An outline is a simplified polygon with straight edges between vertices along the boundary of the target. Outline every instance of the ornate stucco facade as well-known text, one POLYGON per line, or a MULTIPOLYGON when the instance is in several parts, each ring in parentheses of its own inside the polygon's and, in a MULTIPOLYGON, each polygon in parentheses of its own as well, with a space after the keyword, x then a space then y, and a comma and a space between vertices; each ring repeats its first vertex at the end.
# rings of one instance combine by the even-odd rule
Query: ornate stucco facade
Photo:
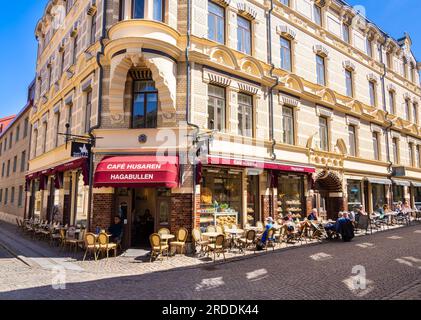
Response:
MULTIPOLYGON (((348 207, 349 180, 359 187, 359 200, 369 212, 383 202, 393 202, 392 182, 403 188, 402 198, 416 202, 415 193, 421 182, 419 105, 421 98, 419 73, 420 65, 412 54, 409 34, 396 41, 341 1, 278 0, 176 0, 156 1, 78 0, 68 7, 56 31, 52 31, 57 24, 57 6, 66 6, 66 1, 50 1, 36 29, 36 35, 40 45, 37 62, 37 92, 31 118, 33 133, 30 173, 37 173, 73 161, 62 133, 99 138, 93 148, 93 171, 105 156, 151 154, 164 150, 169 154, 177 154, 183 163, 183 174, 178 187, 171 190, 171 229, 183 224, 194 227, 199 219, 200 187, 192 188, 198 174, 188 155, 196 141, 210 138, 207 156, 291 166, 313 168, 312 176, 304 181, 303 196, 307 204, 304 211, 315 205, 334 214, 348 207), (135 81, 152 81, 158 95, 156 125, 142 128, 132 125, 135 81), (221 91, 222 115, 210 115, 210 89, 221 91), (372 183, 384 186, 384 199, 378 203, 372 194, 372 183), (179 218, 180 203, 192 209, 179 218), (289 49, 281 48, 281 38, 287 45, 289 49), (323 76, 317 64, 323 62, 323 76), (208 25, 218 20, 217 27, 208 25), (287 123, 285 110, 290 111, 287 123), (143 134, 148 139, 139 141, 143 134), (251 111, 243 112, 249 105, 251 111), (211 128, 218 121, 219 127, 211 128)), ((78 198, 70 195, 80 193, 73 182, 79 179, 78 167, 64 173, 62 187, 53 201, 50 196, 53 177, 49 176, 47 185, 37 193, 42 209, 40 214, 47 218, 48 204, 52 201, 61 207, 68 222, 72 222, 80 207, 78 198)), ((108 224, 118 205, 119 197, 115 188, 93 188, 91 199, 94 207, 87 217, 91 226, 108 224), (111 208, 106 214, 97 210, 95 204, 108 200, 111 208)), ((259 197, 259 218, 276 213, 278 203, 274 197, 278 188, 269 182, 271 173, 264 168, 259 174, 257 193, 259 197)), ((247 191, 243 190, 242 221, 246 223, 247 191)), ((246 185, 248 168, 243 168, 242 183, 246 185)), ((83 207, 89 211, 89 203, 83 207)))

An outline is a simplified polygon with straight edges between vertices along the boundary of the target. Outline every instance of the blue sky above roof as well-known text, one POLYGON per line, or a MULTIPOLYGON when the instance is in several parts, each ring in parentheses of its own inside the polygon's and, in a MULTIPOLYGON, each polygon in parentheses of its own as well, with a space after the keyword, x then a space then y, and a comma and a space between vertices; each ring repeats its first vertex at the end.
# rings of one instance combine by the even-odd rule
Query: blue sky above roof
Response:
MULTIPOLYGON (((35 26, 43 13, 48 0, 38 0, 34 1, 4 1, 0 15, 0 36, 2 40, 2 50, 0 50, 0 117, 19 112, 26 105, 27 87, 35 76, 35 71, 37 44, 34 35, 35 26)), ((417 59, 421 61, 421 25, 419 17, 421 10, 421 0, 347 0, 346 2, 353 6, 361 6, 365 8, 366 16, 382 30, 396 39, 401 38, 406 31, 410 34, 413 44, 412 51, 417 59)))

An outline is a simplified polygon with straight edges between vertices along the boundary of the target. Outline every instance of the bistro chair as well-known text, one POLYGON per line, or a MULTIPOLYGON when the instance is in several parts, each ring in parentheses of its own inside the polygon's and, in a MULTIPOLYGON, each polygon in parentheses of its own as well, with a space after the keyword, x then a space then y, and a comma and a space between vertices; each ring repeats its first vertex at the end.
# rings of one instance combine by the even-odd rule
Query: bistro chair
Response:
POLYGON ((105 253, 106 253, 107 259, 109 258, 109 251, 113 250, 114 252, 114 257, 117 257, 117 244, 115 243, 110 243, 109 241, 109 237, 107 233, 106 233, 103 232, 98 235, 98 240, 99 250, 100 254, 105 253))
POLYGON ((94 255, 95 261, 97 261, 97 252, 99 248, 99 245, 96 240, 96 235, 92 233, 86 233, 85 236, 84 240, 85 246, 85 255, 84 253, 83 261, 85 261, 88 252, 95 254, 94 255))
MULTIPOLYGON (((162 235, 170 235, 171 233, 171 231, 167 228, 161 228, 158 230, 158 234, 161 236, 162 235)), ((168 240, 161 240, 164 242, 162 243, 168 245, 168 240)))
POLYGON ((222 252, 224 258, 224 262, 226 260, 225 253, 226 251, 224 246, 225 240, 225 236, 223 235, 218 235, 215 240, 215 242, 208 245, 208 257, 210 252, 213 252, 213 260, 215 263, 216 259, 216 255, 219 257, 222 252))
POLYGON ((202 235, 200 229, 196 228, 194 230, 193 228, 192 234, 194 242, 195 248, 195 252, 197 252, 196 248, 199 244, 200 248, 199 254, 205 253, 206 250, 209 243, 209 241, 205 240, 203 240, 202 235))
MULTIPOLYGON (((246 254, 246 251, 249 246, 251 246, 255 245, 256 235, 256 231, 254 230, 248 230, 246 234, 245 238, 240 238, 239 241, 241 248, 244 254, 246 254)), ((254 246, 254 254, 256 251, 256 246, 254 246)))
POLYGON ((370 232, 372 235, 372 230, 371 221, 370 217, 367 215, 360 215, 358 221, 356 225, 356 229, 366 230, 365 231, 365 232, 367 235, 369 231, 368 231, 370 228, 370 232))
POLYGON ((185 245, 188 237, 188 231, 186 228, 182 227, 177 231, 176 240, 171 242, 171 247, 175 247, 177 253, 177 248, 180 248, 180 253, 185 253, 186 249, 185 245))
POLYGON ((157 233, 153 233, 155 234, 150 235, 151 254, 150 261, 151 263, 154 258, 157 259, 160 255, 163 256, 165 251, 168 259, 169 253, 169 247, 167 244, 163 244, 163 243, 159 234, 157 233))
POLYGON ((274 250, 276 245, 274 236, 275 232, 276 231, 272 228, 268 230, 266 242, 266 246, 265 247, 267 252, 269 245, 274 250))

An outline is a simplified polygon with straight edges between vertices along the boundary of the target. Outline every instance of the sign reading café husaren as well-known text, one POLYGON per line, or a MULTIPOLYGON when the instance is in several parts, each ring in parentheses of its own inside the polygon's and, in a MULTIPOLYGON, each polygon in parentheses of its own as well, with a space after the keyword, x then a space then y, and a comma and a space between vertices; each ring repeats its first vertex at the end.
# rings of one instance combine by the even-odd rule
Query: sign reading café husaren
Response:
POLYGON ((73 140, 71 148, 71 157, 76 158, 89 158, 89 157, 91 150, 91 145, 87 143, 75 142, 73 140))

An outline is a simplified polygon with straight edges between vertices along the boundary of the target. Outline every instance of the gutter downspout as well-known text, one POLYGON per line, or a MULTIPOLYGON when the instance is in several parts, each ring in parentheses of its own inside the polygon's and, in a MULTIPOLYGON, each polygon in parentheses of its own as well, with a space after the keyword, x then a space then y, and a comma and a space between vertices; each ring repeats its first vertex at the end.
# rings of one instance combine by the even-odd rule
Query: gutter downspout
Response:
POLYGON ((103 56, 105 47, 104 42, 103 42, 106 36, 106 16, 108 0, 103 0, 103 15, 102 32, 101 37, 99 40, 101 47, 100 51, 97 53, 96 60, 98 66, 99 66, 98 105, 98 113, 97 124, 89 129, 88 134, 91 140, 92 145, 92 149, 89 158, 89 190, 88 199, 87 230, 90 230, 91 226, 92 213, 93 205, 93 176, 94 158, 93 151, 92 151, 96 144, 95 140, 95 136, 93 135, 93 131, 101 127, 101 123, 103 87, 103 67, 100 61, 101 56, 103 56))
POLYGON ((270 139, 272 140, 271 153, 272 160, 276 160, 275 146, 277 142, 274 138, 274 119, 273 114, 274 110, 273 92, 274 88, 278 86, 279 82, 279 77, 273 75, 273 70, 274 72, 275 66, 272 60, 272 54, 271 23, 271 17, 274 7, 273 0, 271 0, 271 7, 267 15, 267 39, 268 61, 271 66, 270 75, 271 78, 275 79, 275 84, 270 88, 269 93, 269 113, 270 139))
MULTIPOLYGON (((385 78, 387 74, 387 67, 384 61, 383 55, 384 43, 383 43, 381 44, 380 45, 380 50, 381 52, 380 57, 380 61, 383 67, 383 73, 381 79, 382 84, 383 104, 383 108, 386 113, 386 117, 387 121, 389 124, 383 131, 386 138, 386 148, 387 162, 389 163, 388 168, 388 179, 392 179, 393 169, 392 171, 393 162, 391 161, 390 150, 390 143, 389 138, 390 130, 393 126, 393 122, 392 121, 388 119, 389 111, 387 110, 386 95, 385 78)), ((389 202, 392 201, 393 203, 393 188, 390 187, 390 192, 391 198, 389 202)))
MULTIPOLYGON (((186 115, 186 120, 187 126, 195 128, 194 129, 192 146, 194 150, 194 148, 197 143, 197 136, 199 132, 200 127, 190 121, 191 114, 190 111, 191 105, 190 101, 191 97, 191 69, 189 51, 191 47, 191 19, 192 7, 191 0, 187 0, 187 40, 185 53, 186 65, 186 115)), ((192 199, 193 203, 192 205, 193 211, 193 223, 192 227, 195 228, 196 218, 196 185, 197 175, 196 152, 194 152, 193 157, 192 168, 193 172, 192 177, 192 187, 193 195, 192 199)))

